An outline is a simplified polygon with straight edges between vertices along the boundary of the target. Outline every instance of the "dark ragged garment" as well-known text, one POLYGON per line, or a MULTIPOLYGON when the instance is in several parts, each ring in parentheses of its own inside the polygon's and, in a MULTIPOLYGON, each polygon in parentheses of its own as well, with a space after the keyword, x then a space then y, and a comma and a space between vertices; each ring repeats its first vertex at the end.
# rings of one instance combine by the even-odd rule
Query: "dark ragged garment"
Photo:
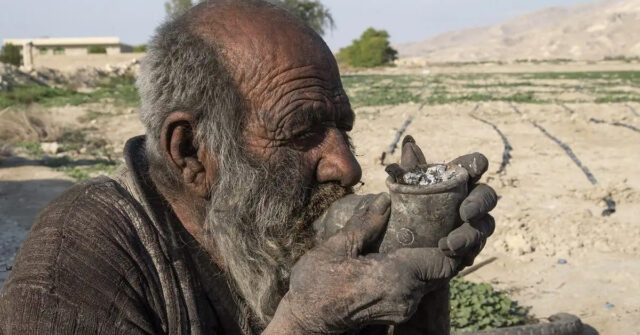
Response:
POLYGON ((158 194, 148 176, 148 168, 144 148, 144 136, 130 139, 125 148, 127 167, 118 172, 114 179, 103 177, 77 184, 44 208, 35 221, 28 237, 19 251, 12 272, 0 292, 0 334, 247 334, 251 333, 243 304, 238 304, 230 292, 226 279, 207 254, 179 222, 162 197, 158 194))

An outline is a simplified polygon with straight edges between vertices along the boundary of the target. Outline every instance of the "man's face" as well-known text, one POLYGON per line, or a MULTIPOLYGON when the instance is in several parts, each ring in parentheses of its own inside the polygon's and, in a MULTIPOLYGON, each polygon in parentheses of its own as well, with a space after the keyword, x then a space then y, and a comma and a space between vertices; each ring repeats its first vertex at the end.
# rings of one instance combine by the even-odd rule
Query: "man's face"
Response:
POLYGON ((249 151, 258 159, 273 165, 287 155, 295 155, 299 157, 307 185, 314 183, 336 182, 345 187, 354 186, 361 178, 361 169, 351 150, 347 135, 353 125, 355 116, 342 86, 335 58, 320 37, 296 21, 276 10, 236 9, 225 10, 224 20, 216 22, 215 28, 207 28, 205 19, 200 32, 206 37, 212 30, 217 32, 212 40, 225 46, 223 56, 230 65, 234 81, 250 109, 244 139, 249 151))
POLYGON ((249 111, 243 135, 244 151, 218 156, 219 174, 213 194, 205 228, 224 262, 235 288, 263 324, 269 321, 280 299, 287 289, 290 269, 301 254, 310 248, 313 238, 312 221, 338 199, 351 192, 350 188, 360 180, 361 169, 352 152, 347 134, 353 126, 354 114, 342 87, 335 59, 322 40, 282 13, 274 10, 260 11, 244 8, 226 10, 223 22, 217 21, 215 27, 206 27, 204 21, 200 33, 206 39, 209 33, 215 29, 215 42, 225 46, 223 55, 230 68, 235 84, 246 100, 249 111))

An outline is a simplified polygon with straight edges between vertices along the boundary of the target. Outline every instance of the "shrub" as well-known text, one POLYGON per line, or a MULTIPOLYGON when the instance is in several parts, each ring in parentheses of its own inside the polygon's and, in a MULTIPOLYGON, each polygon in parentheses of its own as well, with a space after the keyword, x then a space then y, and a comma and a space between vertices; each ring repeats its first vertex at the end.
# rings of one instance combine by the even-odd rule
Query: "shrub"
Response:
POLYGON ((491 285, 487 284, 479 284, 466 281, 460 278, 454 278, 451 282, 451 297, 450 301, 451 311, 451 328, 457 330, 480 330, 506 327, 525 324, 531 321, 528 308, 518 306, 517 302, 512 300, 508 297, 503 292, 495 291, 491 285))
POLYGON ((4 45, 0 51, 0 62, 11 64, 16 66, 20 66, 22 61, 22 56, 20 52, 20 47, 9 43, 4 45))
POLYGON ((5 92, 0 92, 0 108, 4 108, 9 106, 21 104, 28 104, 40 102, 44 100, 65 95, 65 91, 61 89, 31 84, 30 85, 16 86, 5 92))
POLYGON ((116 170, 117 166, 114 162, 102 162, 97 164, 82 166, 71 166, 74 164, 63 166, 57 167, 56 170, 63 172, 70 177, 77 181, 81 181, 85 180, 101 175, 107 175, 111 174, 116 170))
POLYGON ((70 91, 65 89, 35 85, 34 84, 13 87, 6 92, 0 91, 0 109, 15 105, 26 105, 36 103, 47 106, 79 105, 85 103, 105 101, 109 101, 115 104, 124 105, 135 105, 139 103, 138 93, 134 84, 136 78, 126 75, 111 78, 98 86, 94 91, 86 93, 70 91))
POLYGON ((106 54, 107 52, 105 47, 103 46, 97 46, 93 45, 95 46, 89 46, 87 50, 89 54, 106 54))
POLYGON ((147 45, 145 44, 141 45, 138 45, 133 47, 133 52, 136 53, 143 53, 147 51, 147 45))
POLYGON ((335 26, 333 18, 329 9, 323 5, 320 1, 314 0, 269 0, 269 2, 282 6, 303 21, 313 29, 320 35, 324 35, 326 31, 324 30, 327 28, 331 30, 335 26))
POLYGON ((397 58, 397 51, 391 47, 388 40, 390 35, 384 30, 377 30, 370 28, 363 33, 359 39, 354 40, 350 46, 341 49, 336 56, 339 61, 355 67, 374 67, 388 64, 397 58))
POLYGON ((22 142, 16 143, 16 147, 18 147, 24 149, 30 156, 37 157, 42 156, 44 153, 39 142, 29 141, 27 142, 22 142))

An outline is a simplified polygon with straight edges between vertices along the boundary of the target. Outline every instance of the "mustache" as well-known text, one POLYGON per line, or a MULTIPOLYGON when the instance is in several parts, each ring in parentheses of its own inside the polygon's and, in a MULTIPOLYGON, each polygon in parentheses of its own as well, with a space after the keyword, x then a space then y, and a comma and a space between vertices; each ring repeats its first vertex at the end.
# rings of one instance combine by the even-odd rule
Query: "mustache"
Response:
POLYGON ((345 187, 336 182, 326 182, 328 183, 316 184, 308 190, 304 207, 293 221, 291 228, 286 232, 290 235, 281 240, 281 246, 290 253, 290 259, 294 262, 307 251, 312 248, 315 240, 315 232, 313 229, 313 222, 319 218, 334 202, 354 192, 353 187, 345 187), (292 235, 296 237, 291 240, 292 235), (288 243, 284 241, 288 240, 288 243))

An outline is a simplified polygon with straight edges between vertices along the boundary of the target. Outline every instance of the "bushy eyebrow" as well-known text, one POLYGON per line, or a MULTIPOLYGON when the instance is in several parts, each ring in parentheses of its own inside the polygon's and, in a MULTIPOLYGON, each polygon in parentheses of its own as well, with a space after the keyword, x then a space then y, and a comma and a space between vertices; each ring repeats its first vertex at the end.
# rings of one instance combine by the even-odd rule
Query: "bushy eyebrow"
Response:
POLYGON ((322 107, 318 104, 313 104, 313 106, 303 107, 298 109, 290 115, 289 120, 286 122, 289 127, 301 129, 310 127, 330 121, 334 121, 339 126, 345 123, 351 126, 355 118, 355 115, 351 108, 343 108, 342 105, 332 109, 333 113, 329 113, 326 106, 322 107))

